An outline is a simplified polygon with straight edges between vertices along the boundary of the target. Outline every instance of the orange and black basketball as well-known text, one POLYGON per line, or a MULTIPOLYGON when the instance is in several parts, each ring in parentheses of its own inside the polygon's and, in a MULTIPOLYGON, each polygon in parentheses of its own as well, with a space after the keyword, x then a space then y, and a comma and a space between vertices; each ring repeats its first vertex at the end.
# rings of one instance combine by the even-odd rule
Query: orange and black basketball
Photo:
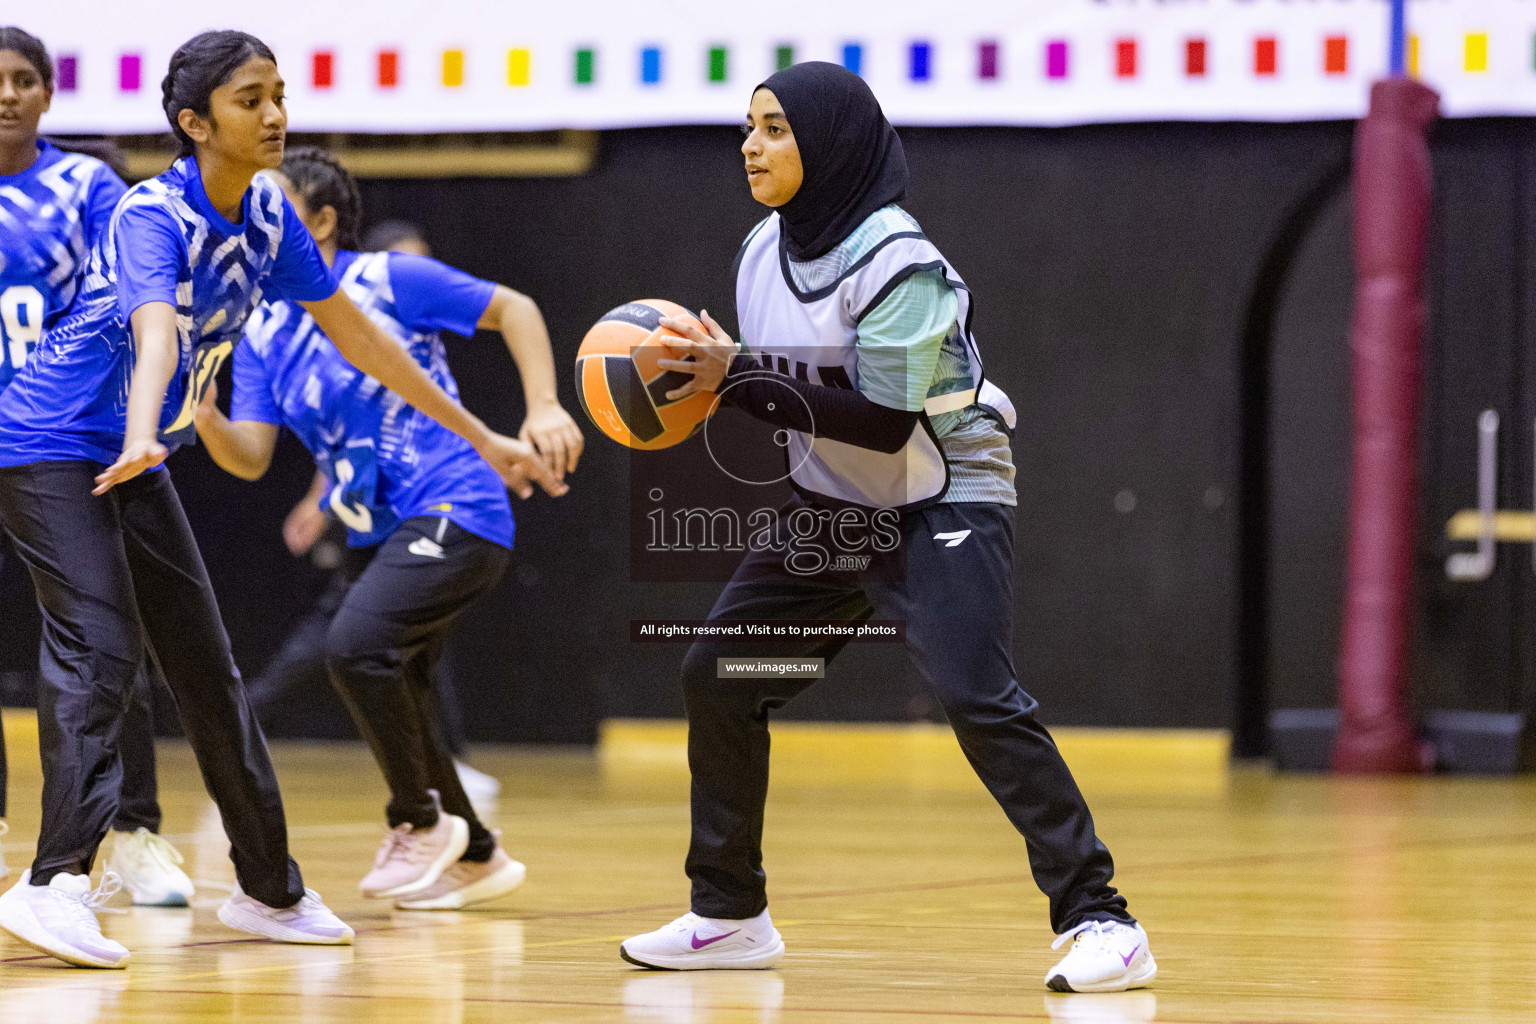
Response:
POLYGON ((660 359, 693 358, 668 346, 667 339, 679 336, 659 325, 662 316, 698 321, 690 311, 667 300, 649 299, 626 303, 605 314, 586 334, 576 360, 577 390, 587 416, 606 436, 633 449, 654 450, 675 446, 697 432, 719 402, 713 392, 697 392, 678 400, 668 400, 666 394, 690 381, 689 374, 661 369, 657 364, 660 359))

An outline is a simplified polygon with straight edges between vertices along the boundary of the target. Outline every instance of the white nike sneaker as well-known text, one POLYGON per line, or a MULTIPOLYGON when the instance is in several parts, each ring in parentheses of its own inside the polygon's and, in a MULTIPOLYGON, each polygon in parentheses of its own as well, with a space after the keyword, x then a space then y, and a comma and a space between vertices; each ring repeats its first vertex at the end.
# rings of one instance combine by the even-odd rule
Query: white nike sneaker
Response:
POLYGON ((463 761, 455 759, 454 766, 461 785, 472 804, 478 805, 495 803, 502 785, 495 777, 476 769, 463 761))
POLYGON ((1150 952, 1147 935, 1139 924, 1129 925, 1112 921, 1087 921, 1059 936, 1051 947, 1058 950, 1068 939, 1074 939, 1072 949, 1046 975, 1046 987, 1056 992, 1115 992, 1142 987, 1150 983, 1156 975, 1157 967, 1150 952))
POLYGON ((121 881, 112 871, 104 872, 100 887, 92 891, 88 875, 60 873, 54 876, 48 886, 32 886, 28 869, 17 884, 0 897, 0 927, 31 947, 75 966, 115 969, 126 968, 130 958, 129 949, 102 935, 95 911, 121 889, 121 881))
POLYGON ((638 966, 674 970, 742 970, 772 968, 782 959, 785 949, 781 935, 773 925, 767 909, 751 919, 720 919, 703 917, 689 912, 660 929, 624 940, 620 948, 621 959, 638 966))
POLYGON ((134 905, 160 907, 188 907, 195 891, 192 881, 180 867, 184 858, 168 840, 141 827, 132 832, 115 831, 106 867, 121 876, 124 887, 129 889, 134 905))
POLYGON ((228 927, 285 943, 328 945, 351 945, 354 931, 328 909, 314 890, 306 888, 304 896, 298 904, 288 908, 278 909, 267 906, 243 893, 237 883, 231 895, 218 911, 218 919, 228 927))

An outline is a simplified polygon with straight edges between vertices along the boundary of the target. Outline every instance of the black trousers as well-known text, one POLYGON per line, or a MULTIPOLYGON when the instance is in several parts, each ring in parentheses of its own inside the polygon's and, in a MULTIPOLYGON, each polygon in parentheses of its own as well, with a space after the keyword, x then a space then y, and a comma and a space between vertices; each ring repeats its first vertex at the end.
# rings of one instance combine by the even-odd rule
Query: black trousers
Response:
POLYGON ((56 461, 0 469, 0 522, 30 571, 43 616, 39 722, 44 781, 42 823, 31 883, 44 886, 57 872, 87 873, 118 806, 122 771, 118 742, 147 637, 157 655, 208 792, 219 807, 240 886, 251 897, 276 908, 295 905, 305 893, 299 869, 290 856, 281 798, 264 740, 246 698, 205 568, 167 470, 144 473, 98 498, 90 494, 101 465, 83 461, 56 461))
MULTIPOLYGON (((152 657, 147 657, 135 677, 131 697, 120 735, 119 754, 123 761, 122 780, 118 810, 112 825, 115 830, 131 832, 140 827, 158 833, 162 822, 162 813, 158 801, 157 773, 153 742, 153 715, 152 692, 159 670, 152 657)), ((7 815, 8 771, 3 731, 0 731, 0 820, 7 815)), ((0 530, 0 573, 4 572, 10 545, 3 530, 0 530)))
MULTIPOLYGON (((1110 884, 1114 867, 1077 785, 1046 729, 1035 718, 1037 703, 1019 686, 1011 659, 1013 540, 1012 509, 987 503, 952 503, 904 514, 900 526, 900 546, 885 559, 905 557, 904 581, 870 582, 871 573, 800 576, 786 569, 784 552, 750 551, 715 604, 710 619, 904 619, 909 656, 945 711, 967 759, 1024 839, 1034 880, 1049 899, 1051 924, 1058 933, 1091 919, 1132 921, 1124 900, 1110 884)), ((814 639, 800 641, 695 643, 684 658, 683 679, 689 724, 692 839, 685 867, 692 883, 692 911, 704 916, 739 919, 755 916, 768 906, 761 844, 768 779, 770 714, 812 683, 808 679, 717 677, 717 657, 835 657, 843 643, 814 639)), ((793 505, 780 512, 777 537, 784 540, 793 505)))
MULTIPOLYGON (((347 563, 336 567, 327 585, 311 607, 300 616, 279 649, 258 677, 248 680, 249 698, 265 728, 281 736, 283 724, 302 708, 315 712, 316 687, 328 687, 326 652, 331 625, 368 556, 348 555, 347 563)), ((453 756, 462 759, 467 756, 467 740, 459 692, 446 661, 438 661, 433 673, 437 691, 436 706, 443 738, 453 756)))
POLYGON ((391 828, 407 823, 423 829, 435 825, 439 816, 428 790, 437 790, 444 810, 467 819, 471 841, 463 859, 484 862, 494 854, 495 838, 480 821, 460 783, 451 754, 439 730, 432 685, 433 669, 452 621, 500 580, 510 559, 510 551, 439 517, 415 517, 404 522, 385 542, 374 548, 349 550, 344 566, 352 582, 327 635, 327 660, 332 679, 372 751, 391 791, 386 817, 391 828))

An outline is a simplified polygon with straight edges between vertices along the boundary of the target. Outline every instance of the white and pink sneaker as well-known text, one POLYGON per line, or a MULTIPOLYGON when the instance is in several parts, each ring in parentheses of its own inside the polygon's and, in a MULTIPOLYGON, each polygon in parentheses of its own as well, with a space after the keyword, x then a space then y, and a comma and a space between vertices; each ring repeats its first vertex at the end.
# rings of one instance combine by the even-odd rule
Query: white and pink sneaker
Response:
POLYGON ((88 875, 56 873, 47 886, 32 886, 29 868, 17 883, 0 898, 0 927, 29 946, 74 966, 113 969, 125 968, 130 960, 130 951, 119 943, 102 935, 95 911, 121 889, 121 881, 113 872, 104 873, 100 887, 92 891, 88 875))
POLYGON ((1146 986, 1156 977, 1157 967, 1150 952, 1147 935, 1140 925, 1108 921, 1087 921, 1060 935, 1051 946, 1055 950, 1072 938, 1073 944, 1067 955, 1048 972, 1045 979, 1048 988, 1057 992, 1117 992, 1146 986))
POLYGON ((308 888, 299 903, 291 907, 279 909, 268 906, 243 893, 237 883, 230 897, 220 908, 217 916, 222 923, 231 928, 284 943, 326 945, 351 945, 354 931, 329 910, 315 891, 308 888))
POLYGON ((772 968, 783 958, 785 947, 781 936, 773 925, 767 909, 751 919, 720 919, 703 917, 690 912, 657 930, 627 939, 621 944, 620 955, 623 960, 641 967, 675 970, 747 970, 772 968))
POLYGON ((441 812, 437 823, 429 829, 415 829, 407 823, 390 830, 382 842, 372 869, 360 882, 361 893, 367 898, 396 899, 411 896, 432 886, 467 850, 470 835, 465 818, 441 812))
POLYGON ((395 901, 395 908, 405 910, 456 910, 498 899, 512 892, 520 886, 526 876, 526 866, 511 858, 499 845, 487 863, 460 860, 453 864, 430 886, 395 901))

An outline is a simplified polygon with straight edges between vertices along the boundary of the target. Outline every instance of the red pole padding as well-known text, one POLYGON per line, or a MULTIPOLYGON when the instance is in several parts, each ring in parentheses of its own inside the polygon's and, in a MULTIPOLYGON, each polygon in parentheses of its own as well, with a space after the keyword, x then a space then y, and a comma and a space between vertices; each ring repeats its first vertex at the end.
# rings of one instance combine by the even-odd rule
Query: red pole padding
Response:
POLYGON ((1431 204, 1431 165, 1426 131, 1438 112, 1438 94, 1410 78, 1396 77, 1373 84, 1369 112, 1355 129, 1353 174, 1354 246, 1356 285, 1352 323, 1353 454, 1347 586, 1339 667, 1340 726, 1333 753, 1333 770, 1347 773, 1414 772, 1432 769, 1433 751, 1419 739, 1407 711, 1409 629, 1411 621, 1418 476, 1417 432, 1421 400, 1424 307, 1423 277, 1431 204))

